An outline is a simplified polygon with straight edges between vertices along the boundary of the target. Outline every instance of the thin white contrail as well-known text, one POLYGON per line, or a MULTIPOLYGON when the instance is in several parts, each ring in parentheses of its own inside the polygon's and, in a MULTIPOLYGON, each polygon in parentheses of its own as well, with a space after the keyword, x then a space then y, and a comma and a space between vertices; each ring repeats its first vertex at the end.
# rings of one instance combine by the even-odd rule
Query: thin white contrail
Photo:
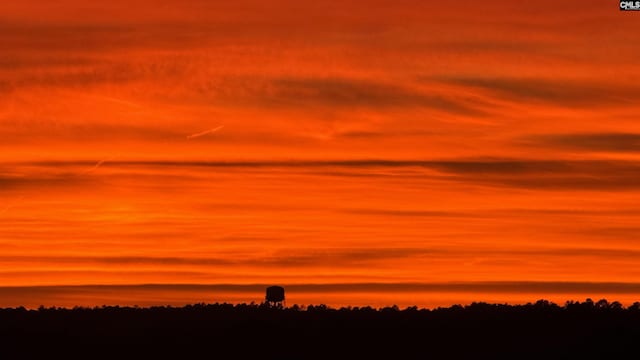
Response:
POLYGON ((86 98, 94 99, 95 100, 100 100, 115 103, 127 106, 133 108, 142 109, 146 109, 146 107, 142 105, 125 99, 113 97, 102 95, 96 94, 98 95, 75 93, 77 95, 86 98))
POLYGON ((119 155, 114 155, 114 156, 98 161, 92 168, 83 173, 84 174, 88 174, 96 170, 102 165, 106 162, 114 159, 119 155))
POLYGON ((220 126, 198 133, 190 135, 189 135, 185 138, 190 139, 197 138, 208 134, 213 133, 218 131, 224 127, 224 125, 220 125, 220 126))
POLYGON ((135 108, 141 109, 145 109, 145 107, 137 103, 122 99, 112 97, 104 96, 100 96, 100 98, 104 99, 104 100, 124 105, 135 108))

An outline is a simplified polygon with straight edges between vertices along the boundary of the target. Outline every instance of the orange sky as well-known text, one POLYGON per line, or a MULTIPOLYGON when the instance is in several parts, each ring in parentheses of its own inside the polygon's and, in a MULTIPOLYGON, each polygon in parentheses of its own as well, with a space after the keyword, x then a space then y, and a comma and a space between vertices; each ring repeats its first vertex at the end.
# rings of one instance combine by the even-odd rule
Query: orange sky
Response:
POLYGON ((640 300, 640 102, 639 14, 620 12, 616 1, 488 1, 364 0, 303 2, 290 0, 192 1, 25 1, 0 3, 0 306, 51 304, 67 305, 184 303, 199 301, 261 301, 261 284, 279 283, 290 286, 290 302, 345 304, 412 304, 432 306, 477 300, 520 302, 546 297, 556 300, 602 296, 627 302, 640 300))

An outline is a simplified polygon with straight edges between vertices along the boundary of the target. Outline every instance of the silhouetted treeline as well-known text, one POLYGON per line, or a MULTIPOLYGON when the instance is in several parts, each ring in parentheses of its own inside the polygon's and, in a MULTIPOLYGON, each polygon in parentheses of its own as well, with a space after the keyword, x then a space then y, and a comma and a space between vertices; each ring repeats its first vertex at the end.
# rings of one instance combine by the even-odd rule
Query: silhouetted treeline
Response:
POLYGON ((183 359, 418 359, 487 359, 504 358, 521 359, 578 358, 625 358, 630 354, 637 354, 640 341, 640 302, 626 308, 616 302, 599 301, 569 302, 561 306, 542 300, 532 304, 511 306, 482 303, 429 310, 413 307, 404 309, 360 307, 333 309, 323 305, 274 309, 264 305, 199 304, 182 307, 154 307, 148 308, 126 307, 78 308, 0 309, 0 359, 63 358, 156 359, 160 358, 183 359))

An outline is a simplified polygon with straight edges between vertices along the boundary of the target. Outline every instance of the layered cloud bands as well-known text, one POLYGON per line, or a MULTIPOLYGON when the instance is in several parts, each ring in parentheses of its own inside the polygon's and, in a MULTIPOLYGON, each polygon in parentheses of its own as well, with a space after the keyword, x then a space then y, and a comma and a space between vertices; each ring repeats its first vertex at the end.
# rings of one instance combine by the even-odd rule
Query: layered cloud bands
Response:
MULTIPOLYGON (((51 302, 93 304, 127 300, 117 292, 129 288, 140 303, 184 302, 207 294, 201 285, 224 284, 231 286, 283 283, 301 291, 300 301, 363 304, 375 301, 439 305, 482 298, 482 293, 501 294, 495 301, 522 301, 544 296, 605 295, 630 300, 638 291, 638 228, 640 185, 639 64, 638 19, 603 1, 538 1, 534 4, 506 1, 457 1, 453 4, 422 1, 354 0, 313 4, 289 0, 191 1, 83 2, 72 0, 45 2, 27 0, 0 4, 0 288, 11 299, 29 299, 33 291, 51 302), (150 289, 136 287, 140 284, 171 284, 150 289), (470 289, 463 296, 457 285, 470 289)), ((224 287, 215 291, 220 300, 245 301, 248 291, 224 287)))

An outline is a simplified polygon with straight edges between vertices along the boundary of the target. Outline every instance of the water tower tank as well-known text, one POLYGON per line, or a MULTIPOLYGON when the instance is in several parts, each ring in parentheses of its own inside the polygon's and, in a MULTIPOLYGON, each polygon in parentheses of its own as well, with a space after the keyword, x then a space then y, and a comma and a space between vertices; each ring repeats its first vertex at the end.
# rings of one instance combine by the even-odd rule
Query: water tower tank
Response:
POLYGON ((271 286, 266 289, 266 303, 273 307, 277 307, 282 308, 285 300, 285 289, 280 286, 271 286))

